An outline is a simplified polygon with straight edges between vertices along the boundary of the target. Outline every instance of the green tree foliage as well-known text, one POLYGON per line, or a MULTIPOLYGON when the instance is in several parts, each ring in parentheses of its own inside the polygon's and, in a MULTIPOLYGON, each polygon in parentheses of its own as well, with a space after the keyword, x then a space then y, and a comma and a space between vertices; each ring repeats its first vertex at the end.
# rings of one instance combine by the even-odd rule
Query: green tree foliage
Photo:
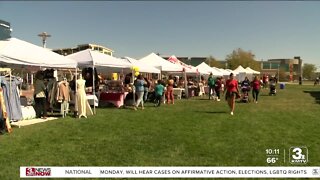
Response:
POLYGON ((224 68, 224 64, 221 63, 217 61, 217 59, 211 56, 207 57, 207 58, 205 62, 206 63, 211 67, 224 68))
POLYGON ((278 81, 288 81, 289 79, 288 75, 286 75, 286 71, 284 69, 280 69, 279 71, 279 75, 277 75, 278 77, 276 78, 279 78, 278 81))
POLYGON ((231 54, 227 55, 226 59, 228 64, 228 68, 231 69, 235 69, 240 65, 244 67, 244 68, 249 67, 252 69, 259 71, 261 70, 261 64, 260 62, 255 60, 255 55, 251 52, 249 51, 245 51, 240 48, 236 49, 238 50, 233 50, 233 52, 231 54))
POLYGON ((309 79, 313 79, 315 77, 315 73, 317 69, 316 67, 317 66, 313 64, 309 64, 307 63, 303 65, 303 77, 309 79))

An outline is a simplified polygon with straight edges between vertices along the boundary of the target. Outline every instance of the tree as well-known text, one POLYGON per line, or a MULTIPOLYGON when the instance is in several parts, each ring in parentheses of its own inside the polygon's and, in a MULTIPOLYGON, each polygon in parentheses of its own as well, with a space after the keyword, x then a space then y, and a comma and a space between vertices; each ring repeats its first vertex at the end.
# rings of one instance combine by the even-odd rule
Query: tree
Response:
POLYGON ((313 64, 309 64, 307 63, 303 65, 303 77, 309 79, 313 79, 315 77, 315 73, 317 69, 316 67, 317 66, 313 64))
POLYGON ((236 49, 238 50, 233 50, 233 52, 231 54, 227 55, 226 60, 227 60, 228 68, 233 70, 234 69, 235 69, 240 65, 244 67, 244 68, 249 67, 252 69, 259 71, 261 70, 261 66, 260 62, 255 60, 255 56, 252 52, 248 51, 245 51, 240 48, 236 49))
POLYGON ((207 58, 205 62, 206 63, 211 67, 224 68, 224 65, 216 60, 217 59, 211 56, 207 57, 207 58))
POLYGON ((284 69, 280 69, 279 72, 279 74, 277 78, 279 77, 278 81, 288 81, 289 79, 288 75, 286 75, 286 71, 284 69))

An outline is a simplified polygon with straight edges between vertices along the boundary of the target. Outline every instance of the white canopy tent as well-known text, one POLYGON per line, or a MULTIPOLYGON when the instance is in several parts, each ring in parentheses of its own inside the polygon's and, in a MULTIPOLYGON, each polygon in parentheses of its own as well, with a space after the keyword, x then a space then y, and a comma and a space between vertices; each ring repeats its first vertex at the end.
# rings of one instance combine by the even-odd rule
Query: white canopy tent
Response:
POLYGON ((246 68, 247 71, 252 73, 255 74, 260 74, 260 72, 258 71, 256 71, 252 69, 249 67, 246 68))
MULTIPOLYGON (((106 54, 101 53, 99 52, 88 49, 86 50, 80 51, 76 53, 66 56, 78 62, 78 66, 83 67, 92 67, 93 69, 97 68, 106 69, 112 72, 116 72, 118 69, 118 72, 122 71, 122 69, 128 68, 128 69, 132 67, 132 64, 127 61, 128 60, 116 58, 106 54)), ((94 74, 93 77, 93 95, 95 99, 95 86, 94 81, 95 83, 94 74)), ((94 114, 96 113, 95 110, 95 104, 94 107, 94 114)))
POLYGON ((238 73, 230 69, 223 69, 226 71, 230 73, 228 74, 233 73, 235 75, 239 74, 238 73))
POLYGON ((159 68, 160 68, 161 71, 166 72, 182 72, 183 70, 183 68, 181 66, 171 63, 159 56, 154 53, 152 53, 138 60, 142 63, 147 64, 154 67, 159 68))
POLYGON ((233 70, 234 72, 241 73, 247 73, 246 69, 245 69, 240 65, 235 69, 233 70))
POLYGON ((227 72, 229 72, 228 76, 228 78, 230 74, 233 73, 236 78, 239 74, 239 72, 236 72, 230 69, 223 69, 227 72))
MULTIPOLYGON (((71 59, 65 57, 53 52, 50 50, 33 44, 16 38, 10 38, 5 40, 0 40, 0 66, 18 67, 22 67, 23 69, 27 66, 28 67, 32 67, 36 70, 42 68, 77 68, 77 62, 71 59)), ((10 90, 11 88, 11 79, 10 81, 10 90)), ((31 77, 31 85, 33 81, 31 77)), ((11 77, 11 71, 10 73, 10 79, 11 77)), ((20 126, 20 120, 19 122, 19 128, 20 126)))
POLYGON ((230 72, 224 69, 218 68, 220 71, 221 73, 222 71, 223 76, 229 76, 230 74, 230 72))
POLYGON ((181 61, 174 55, 173 55, 169 57, 168 60, 170 62, 174 64, 179 65, 183 70, 184 68, 185 72, 189 74, 190 73, 198 74, 199 73, 197 68, 193 66, 189 65, 186 64, 181 61))
POLYGON ((203 62, 197 66, 195 67, 201 72, 205 72, 207 74, 213 73, 214 76, 221 76, 222 74, 218 71, 215 69, 214 69, 204 62, 203 62))
POLYGON ((237 73, 238 73, 237 78, 238 81, 242 81, 246 78, 244 77, 248 77, 249 81, 250 79, 251 81, 253 74, 254 73, 250 72, 244 68, 240 65, 233 71, 237 73))
POLYGON ((66 68, 77 68, 77 62, 73 60, 53 52, 50 50, 27 42, 16 38, 11 38, 9 39, 0 41, 0 62, 3 64, 15 65, 28 66, 45 67, 66 68))
POLYGON ((148 65, 133 58, 127 57, 128 56, 121 58, 124 59, 131 63, 133 67, 134 66, 135 66, 139 67, 139 71, 141 72, 150 73, 160 73, 160 69, 153 67, 155 66, 148 65))
POLYGON ((89 50, 91 49, 85 49, 87 50, 80 51, 67 56, 67 57, 76 61, 80 67, 89 67, 93 66, 98 67, 111 68, 109 69, 115 70, 127 68, 131 68, 132 66, 132 64, 127 61, 128 60, 116 58, 106 54, 101 53, 97 51, 89 50))

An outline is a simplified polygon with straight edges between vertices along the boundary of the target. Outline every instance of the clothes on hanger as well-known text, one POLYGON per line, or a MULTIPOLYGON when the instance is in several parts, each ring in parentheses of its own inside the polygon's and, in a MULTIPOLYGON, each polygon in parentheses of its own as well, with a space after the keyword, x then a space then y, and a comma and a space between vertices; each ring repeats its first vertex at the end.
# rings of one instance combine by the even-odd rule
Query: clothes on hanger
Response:
POLYGON ((0 134, 3 134, 5 131, 6 128, 9 133, 13 132, 12 131, 12 129, 8 118, 7 115, 6 107, 2 89, 0 86, 0 134))
POLYGON ((69 84, 65 78, 64 81, 59 82, 58 84, 58 88, 57 99, 60 104, 61 102, 61 108, 60 112, 64 118, 69 110, 70 94, 70 89, 69 84))
POLYGON ((3 90, 3 94, 6 106, 7 113, 8 117, 11 121, 17 121, 22 120, 22 113, 20 101, 20 94, 18 86, 19 85, 21 84, 21 81, 18 81, 17 78, 13 77, 11 77, 11 82, 5 77, 0 77, 1 79, 1 86, 3 90))

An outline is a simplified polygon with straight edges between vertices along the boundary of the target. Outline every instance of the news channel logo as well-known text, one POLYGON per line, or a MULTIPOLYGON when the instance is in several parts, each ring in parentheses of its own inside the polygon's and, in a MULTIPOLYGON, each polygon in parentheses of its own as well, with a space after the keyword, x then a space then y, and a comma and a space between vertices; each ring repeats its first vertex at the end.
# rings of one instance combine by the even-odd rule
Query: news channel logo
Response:
POLYGON ((41 168, 29 167, 27 168, 26 169, 26 176, 41 176, 39 177, 43 176, 41 177, 46 176, 51 176, 51 168, 41 168))
POLYGON ((307 164, 308 160, 308 151, 307 147, 291 147, 289 150, 289 162, 292 164, 298 165, 301 164, 307 164))

